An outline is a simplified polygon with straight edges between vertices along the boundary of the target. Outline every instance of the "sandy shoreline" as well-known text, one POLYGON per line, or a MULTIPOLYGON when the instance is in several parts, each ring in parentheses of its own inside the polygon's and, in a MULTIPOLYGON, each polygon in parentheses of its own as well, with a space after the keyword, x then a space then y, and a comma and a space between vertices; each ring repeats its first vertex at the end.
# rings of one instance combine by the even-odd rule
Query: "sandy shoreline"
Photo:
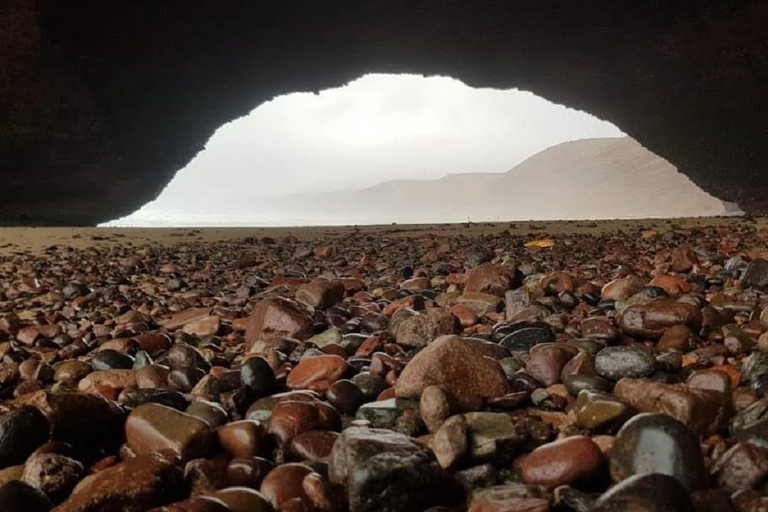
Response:
POLYGON ((251 237, 269 237, 278 238, 291 235, 303 240, 331 239, 348 235, 352 233, 406 236, 418 236, 430 232, 434 234, 476 236, 498 233, 507 230, 513 234, 544 234, 573 233, 596 234, 620 230, 629 231, 655 229, 661 232, 677 227, 709 226, 728 227, 741 225, 746 222, 752 222, 759 228, 768 227, 768 217, 749 220, 739 217, 706 217, 701 218, 605 220, 543 221, 523 221, 459 224, 385 225, 363 226, 254 227, 162 228, 112 228, 48 227, 0 228, 0 254, 10 254, 27 251, 40 252, 51 246, 79 248, 115 245, 161 245, 166 246, 192 242, 220 242, 251 237))

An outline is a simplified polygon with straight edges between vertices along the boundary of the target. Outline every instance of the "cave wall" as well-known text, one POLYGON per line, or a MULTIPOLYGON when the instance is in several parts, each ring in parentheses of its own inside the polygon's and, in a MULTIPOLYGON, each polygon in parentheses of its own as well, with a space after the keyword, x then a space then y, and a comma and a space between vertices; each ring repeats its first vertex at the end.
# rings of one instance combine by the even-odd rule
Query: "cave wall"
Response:
POLYGON ((651 150, 669 160, 704 189, 753 213, 768 213, 768 34, 768 1, 511 0, 283 0, 279 1, 203 0, 5 0, 0 11, 0 169, 5 194, 0 202, 0 224, 91 224, 126 215, 153 198, 202 147, 216 128, 280 94, 339 86, 368 72, 447 74, 475 87, 520 88, 611 121, 651 150))

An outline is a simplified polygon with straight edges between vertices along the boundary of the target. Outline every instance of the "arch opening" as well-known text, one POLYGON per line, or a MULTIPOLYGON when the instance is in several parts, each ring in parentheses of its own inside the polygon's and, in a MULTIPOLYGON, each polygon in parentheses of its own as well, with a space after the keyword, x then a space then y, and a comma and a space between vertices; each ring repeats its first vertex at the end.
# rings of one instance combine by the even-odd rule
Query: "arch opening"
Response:
POLYGON ((367 74, 343 86, 315 93, 296 93, 280 96, 255 108, 248 115, 221 126, 206 144, 206 148, 176 175, 157 198, 130 215, 105 224, 113 226, 149 226, 318 225, 458 222, 539 219, 623 218, 719 215, 727 212, 722 202, 699 189, 669 163, 645 149, 612 124, 586 113, 555 104, 528 91, 473 88, 451 77, 396 74, 367 74))

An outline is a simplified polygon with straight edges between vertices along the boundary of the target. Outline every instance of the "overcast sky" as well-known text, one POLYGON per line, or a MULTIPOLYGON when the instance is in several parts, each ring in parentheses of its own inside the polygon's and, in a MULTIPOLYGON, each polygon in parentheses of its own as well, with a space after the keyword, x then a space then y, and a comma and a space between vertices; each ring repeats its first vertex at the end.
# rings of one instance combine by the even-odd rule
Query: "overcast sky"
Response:
POLYGON ((125 225, 156 225, 171 213, 200 217, 231 209, 231 205, 251 204, 249 213, 258 215, 258 198, 301 192, 363 187, 394 179, 438 178, 453 173, 506 171, 537 152, 564 141, 586 138, 622 136, 619 129, 586 113, 556 105, 529 92, 514 90, 473 89, 452 78, 405 75, 367 75, 343 87, 324 91, 318 94, 300 93, 285 95, 257 107, 249 114, 221 127, 208 142, 205 150, 180 171, 157 200, 117 223, 125 225))

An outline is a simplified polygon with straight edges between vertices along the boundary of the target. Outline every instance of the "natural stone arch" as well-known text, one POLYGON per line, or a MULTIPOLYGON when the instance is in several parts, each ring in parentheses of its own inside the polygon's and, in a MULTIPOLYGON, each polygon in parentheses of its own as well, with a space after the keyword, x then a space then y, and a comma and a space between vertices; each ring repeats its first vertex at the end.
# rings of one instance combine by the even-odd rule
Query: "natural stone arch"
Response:
POLYGON ((664 156, 704 189, 755 213, 768 210, 768 180, 762 172, 768 162, 768 40, 763 33, 768 20, 768 5, 757 0, 637 2, 633 0, 528 1, 508 0, 318 0, 189 2, 161 6, 155 0, 79 0, 10 0, 0 15, 0 110, 4 117, 0 134, 0 164, 5 192, 0 217, 4 223, 90 224, 127 214, 152 198, 199 151, 216 128, 280 94, 338 86, 368 72, 437 74, 455 77, 472 86, 527 89, 549 99, 608 119, 659 155, 664 156))

